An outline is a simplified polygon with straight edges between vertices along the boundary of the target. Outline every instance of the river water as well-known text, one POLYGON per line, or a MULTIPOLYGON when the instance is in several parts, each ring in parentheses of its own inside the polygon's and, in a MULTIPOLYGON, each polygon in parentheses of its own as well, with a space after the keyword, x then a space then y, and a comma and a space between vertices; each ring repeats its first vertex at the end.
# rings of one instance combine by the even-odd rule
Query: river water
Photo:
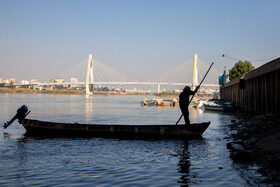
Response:
MULTIPOLYGON (((0 131, 0 186, 197 186, 252 186, 259 185, 258 181, 262 178, 256 171, 258 167, 248 164, 235 164, 229 157, 230 153, 226 148, 226 143, 231 140, 227 126, 231 119, 236 118, 231 114, 209 112, 199 109, 189 108, 191 122, 211 121, 211 125, 203 135, 203 139, 189 140, 177 140, 173 139, 167 140, 134 140, 91 138, 50 138, 25 136, 25 129, 16 121, 6 129, 0 131)), ((0 94, 0 122, 1 126, 14 115, 16 111, 22 104, 26 104, 31 111, 28 118, 61 122, 95 123, 110 124, 175 124, 180 116, 180 107, 141 107, 140 102, 145 96, 101 95, 96 95, 89 97, 78 95, 73 96, 26 94, 0 94)), ((154 96, 146 96, 150 100, 154 96)))

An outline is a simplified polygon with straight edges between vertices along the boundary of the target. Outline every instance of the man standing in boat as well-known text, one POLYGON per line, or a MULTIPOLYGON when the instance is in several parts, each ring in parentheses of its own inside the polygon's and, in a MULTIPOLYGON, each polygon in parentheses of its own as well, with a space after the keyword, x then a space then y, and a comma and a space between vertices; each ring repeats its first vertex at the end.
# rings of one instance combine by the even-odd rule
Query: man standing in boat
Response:
POLYGON ((189 86, 185 86, 183 90, 184 91, 180 93, 179 98, 179 105, 181 110, 184 117, 185 123, 185 125, 189 125, 190 124, 189 115, 188 107, 189 105, 189 97, 190 95, 194 95, 197 91, 199 89, 199 85, 198 87, 196 87, 195 91, 191 91, 190 87, 189 86))

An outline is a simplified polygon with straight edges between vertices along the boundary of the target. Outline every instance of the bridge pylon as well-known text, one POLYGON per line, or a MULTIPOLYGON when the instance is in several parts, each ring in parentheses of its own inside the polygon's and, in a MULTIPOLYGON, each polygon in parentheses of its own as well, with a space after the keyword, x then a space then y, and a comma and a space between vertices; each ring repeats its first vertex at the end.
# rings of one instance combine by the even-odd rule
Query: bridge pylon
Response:
POLYGON ((193 79, 192 90, 195 90, 197 85, 198 85, 198 76, 197 61, 197 53, 195 53, 194 56, 194 64, 193 79))
POLYGON ((90 90, 89 84, 89 80, 90 78, 92 83, 93 81, 93 63, 92 54, 89 54, 88 64, 87 68, 86 81, 85 80, 86 88, 86 95, 93 95, 93 94, 90 90))

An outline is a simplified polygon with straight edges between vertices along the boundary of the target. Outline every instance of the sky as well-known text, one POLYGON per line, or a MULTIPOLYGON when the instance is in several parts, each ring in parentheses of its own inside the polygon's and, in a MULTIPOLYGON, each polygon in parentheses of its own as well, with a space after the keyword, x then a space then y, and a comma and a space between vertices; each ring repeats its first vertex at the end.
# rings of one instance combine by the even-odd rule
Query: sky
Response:
POLYGON ((198 59, 210 64, 214 62, 214 66, 221 69, 225 66, 231 69, 238 59, 251 61, 255 68, 280 56, 280 17, 279 13, 280 1, 274 0, 130 0, 0 0, 0 79, 12 78, 29 80, 34 78, 40 81, 48 81, 66 69, 87 60, 90 52, 94 59, 118 71, 135 79, 140 80, 165 71, 193 59, 194 53, 198 53, 198 59), (222 57, 224 53, 228 58, 222 57))

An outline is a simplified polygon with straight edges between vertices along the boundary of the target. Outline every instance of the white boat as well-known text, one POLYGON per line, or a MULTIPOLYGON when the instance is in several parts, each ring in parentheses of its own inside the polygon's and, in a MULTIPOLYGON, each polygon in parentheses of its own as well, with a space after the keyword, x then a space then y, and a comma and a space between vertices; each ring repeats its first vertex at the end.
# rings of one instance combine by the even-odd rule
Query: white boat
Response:
POLYGON ((205 110, 220 111, 231 112, 235 112, 237 109, 235 105, 231 102, 227 101, 207 101, 209 102, 204 102, 203 105, 205 109, 205 110))

